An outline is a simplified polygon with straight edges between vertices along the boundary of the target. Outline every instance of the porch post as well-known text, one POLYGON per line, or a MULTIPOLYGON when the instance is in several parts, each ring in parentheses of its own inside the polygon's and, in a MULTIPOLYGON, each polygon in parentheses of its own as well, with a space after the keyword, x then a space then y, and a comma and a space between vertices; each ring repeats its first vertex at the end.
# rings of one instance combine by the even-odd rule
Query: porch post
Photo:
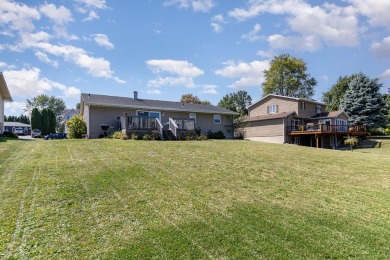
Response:
POLYGON ((319 139, 318 135, 315 135, 316 141, 316 148, 319 148, 319 139))

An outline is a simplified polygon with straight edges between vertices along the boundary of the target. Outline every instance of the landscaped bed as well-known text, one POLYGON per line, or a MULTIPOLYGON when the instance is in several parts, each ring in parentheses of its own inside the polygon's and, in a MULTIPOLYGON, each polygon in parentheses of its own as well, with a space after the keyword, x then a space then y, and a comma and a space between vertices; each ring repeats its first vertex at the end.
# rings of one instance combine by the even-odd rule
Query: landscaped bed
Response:
POLYGON ((381 148, 340 151, 242 141, 196 141, 180 142, 103 140, 80 140, 34 141, 3 139, 0 146, 0 258, 95 258, 167 258, 172 259, 195 258, 279 258, 289 259, 302 258, 366 258, 385 259, 390 255, 390 140, 384 140, 381 148))

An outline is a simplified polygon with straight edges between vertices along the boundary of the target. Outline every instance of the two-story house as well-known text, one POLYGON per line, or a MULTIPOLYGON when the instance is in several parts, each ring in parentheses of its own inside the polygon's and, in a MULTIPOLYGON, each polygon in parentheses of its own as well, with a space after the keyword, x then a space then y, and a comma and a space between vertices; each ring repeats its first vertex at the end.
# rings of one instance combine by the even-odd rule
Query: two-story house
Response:
POLYGON ((8 89, 6 82, 2 73, 0 71, 0 134, 2 134, 4 130, 4 102, 7 101, 11 102, 12 100, 12 98, 8 89))
POLYGON ((367 134, 364 126, 356 126, 348 125, 348 115, 342 111, 338 111, 326 112, 327 104, 306 99, 269 94, 252 105, 248 109, 248 116, 242 120, 243 124, 243 129, 246 139, 276 143, 289 143, 314 147, 331 148, 337 147, 342 141, 344 137, 349 135, 356 136, 362 136, 367 134))

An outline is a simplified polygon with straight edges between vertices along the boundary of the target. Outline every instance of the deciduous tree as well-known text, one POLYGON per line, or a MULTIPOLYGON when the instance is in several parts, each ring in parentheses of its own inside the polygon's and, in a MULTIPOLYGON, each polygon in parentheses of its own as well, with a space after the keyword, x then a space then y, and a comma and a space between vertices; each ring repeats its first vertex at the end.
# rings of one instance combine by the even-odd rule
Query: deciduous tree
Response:
POLYGON ((339 77, 337 81, 332 87, 329 91, 323 93, 322 101, 328 104, 327 109, 329 111, 337 111, 341 109, 340 107, 340 103, 345 94, 349 87, 349 83, 358 75, 356 74, 352 74, 354 75, 348 76, 339 77))
POLYGON ((307 68, 306 64, 302 59, 298 59, 287 54, 282 54, 275 57, 270 63, 270 67, 268 70, 264 70, 265 80, 262 84, 263 86, 263 96, 270 94, 274 94, 292 97, 311 99, 314 94, 314 88, 317 84, 316 79, 310 76, 307 72, 307 68))
POLYGON ((245 91, 240 90, 236 92, 228 94, 225 95, 218 104, 219 107, 222 107, 239 113, 239 116, 243 116, 248 114, 248 108, 251 104, 252 100, 251 96, 245 91))

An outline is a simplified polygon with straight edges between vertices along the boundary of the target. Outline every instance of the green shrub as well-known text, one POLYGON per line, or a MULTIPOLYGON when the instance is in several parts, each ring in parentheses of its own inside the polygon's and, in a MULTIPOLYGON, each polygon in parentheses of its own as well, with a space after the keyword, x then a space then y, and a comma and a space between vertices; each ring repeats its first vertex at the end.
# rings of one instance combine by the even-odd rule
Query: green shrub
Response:
POLYGON ((143 136, 143 140, 152 140, 152 139, 151 135, 147 134, 146 134, 144 135, 143 136))
POLYGON ((386 135, 390 135, 390 128, 387 128, 384 130, 385 134, 386 135))
POLYGON ((198 139, 197 138, 196 134, 193 134, 189 133, 185 135, 185 140, 189 141, 194 140, 198 139))
POLYGON ((84 137, 87 132, 87 127, 85 122, 83 119, 82 115, 78 114, 76 114, 67 121, 66 124, 68 128, 68 131, 67 138, 74 139, 79 139, 84 137))
POLYGON ((127 135, 124 134, 120 131, 117 131, 113 132, 110 136, 110 138, 123 140, 127 140, 128 139, 127 135))
POLYGON ((357 146, 359 142, 357 138, 351 137, 353 138, 349 138, 345 140, 344 139, 344 144, 353 146, 357 146))
POLYGON ((18 139, 19 137, 14 133, 6 131, 3 132, 3 137, 13 138, 18 139))
POLYGON ((134 140, 139 140, 139 136, 135 133, 134 133, 132 134, 131 135, 131 139, 134 140))
POLYGON ((157 140, 161 139, 161 137, 159 131, 153 130, 151 133, 151 139, 153 140, 157 140))
POLYGON ((224 139, 226 138, 223 132, 220 130, 216 132, 213 132, 209 130, 207 134, 207 138, 210 139, 224 139))
POLYGON ((201 134, 197 136, 197 140, 203 141, 201 140, 207 140, 207 136, 205 135, 201 134))

